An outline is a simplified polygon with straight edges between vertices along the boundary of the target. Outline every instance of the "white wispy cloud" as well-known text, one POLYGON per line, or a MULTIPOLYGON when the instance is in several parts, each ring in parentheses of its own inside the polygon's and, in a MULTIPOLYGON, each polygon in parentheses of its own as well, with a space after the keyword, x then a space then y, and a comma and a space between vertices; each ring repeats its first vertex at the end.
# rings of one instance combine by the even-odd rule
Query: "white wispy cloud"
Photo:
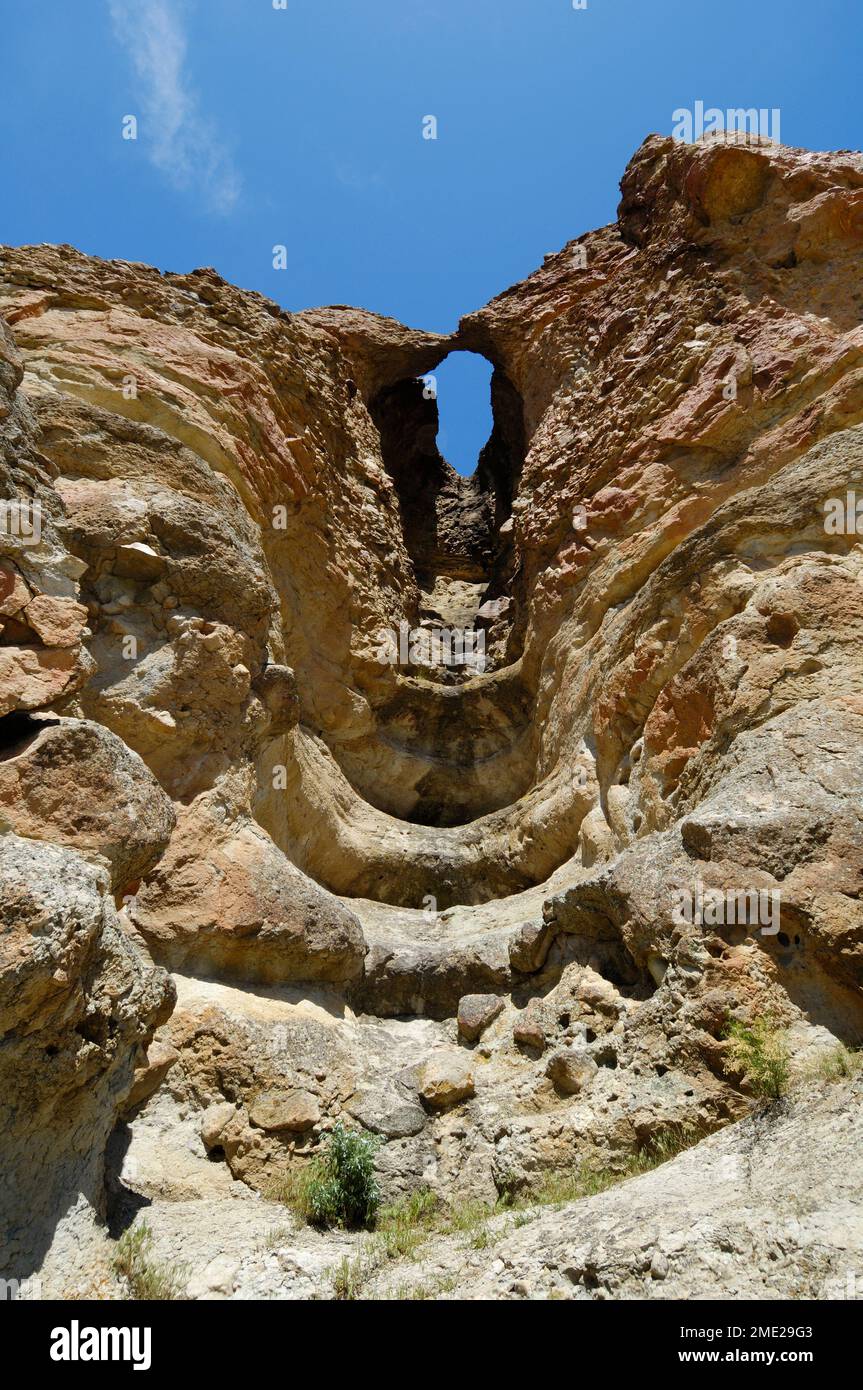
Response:
POLYGON ((180 5, 174 0, 107 0, 115 35, 129 54, 139 83, 127 113, 140 115, 138 136, 154 166, 179 190, 199 193, 212 211, 227 213, 233 208, 240 194, 240 176, 215 127, 203 116, 186 67, 188 43, 180 5))

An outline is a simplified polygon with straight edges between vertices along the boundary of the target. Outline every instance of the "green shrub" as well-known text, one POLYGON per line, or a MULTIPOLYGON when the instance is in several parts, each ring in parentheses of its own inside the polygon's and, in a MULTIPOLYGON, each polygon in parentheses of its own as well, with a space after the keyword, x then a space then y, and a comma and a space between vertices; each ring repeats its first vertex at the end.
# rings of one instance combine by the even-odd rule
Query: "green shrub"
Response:
POLYGON ((786 1093, 789 1083, 789 1055, 781 1033, 775 1022, 768 1018, 757 1018, 749 1025, 736 1020, 729 1020, 724 1033, 729 1042, 728 1054, 725 1066, 727 1072, 742 1071, 756 1096, 777 1099, 786 1093))
POLYGON ((305 1189, 305 1202, 311 1224, 322 1226, 369 1226, 373 1223, 380 1201, 380 1193, 374 1170, 374 1160, 379 1141, 370 1136, 348 1129, 339 1120, 325 1142, 322 1154, 314 1161, 305 1189))

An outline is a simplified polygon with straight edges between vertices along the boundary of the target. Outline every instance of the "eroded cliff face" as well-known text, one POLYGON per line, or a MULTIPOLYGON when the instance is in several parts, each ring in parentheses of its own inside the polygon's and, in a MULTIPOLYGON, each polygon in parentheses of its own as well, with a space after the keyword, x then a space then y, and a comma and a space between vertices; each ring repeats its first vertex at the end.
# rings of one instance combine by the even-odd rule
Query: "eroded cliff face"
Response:
MULTIPOLYGON (((773 1014, 799 1054, 863 1035, 863 689, 860 546, 852 493, 863 500, 863 161, 858 153, 811 154, 762 142, 682 144, 652 136, 626 169, 617 224, 581 237, 444 338, 342 306, 291 315, 203 269, 183 276, 49 246, 3 250, 0 276, 0 432, 3 496, 40 505, 38 535, 7 519, 0 541, 0 846, 14 883, 53 872, 51 925, 84 962, 46 990, 14 985, 1 1017, 5 1055, 30 1069, 38 1029, 64 1054, 97 973, 127 960, 123 1026, 107 1028, 57 1081, 57 1095, 103 1077, 96 1159, 138 1067, 133 1126, 117 1139, 119 1182, 155 1193, 199 1197, 213 1180, 205 1149, 258 1189, 306 1157, 341 1114, 386 1137, 380 1165, 392 1194, 424 1184, 486 1197, 597 1151, 612 1164, 672 1123, 709 1131, 746 1109, 745 1080, 724 1070, 726 1019, 773 1014), (457 349, 482 353, 493 363, 494 430, 472 479, 459 478, 436 448, 437 408, 417 380, 457 349), (485 634, 486 666, 393 663, 381 640, 402 624, 413 630, 470 629, 485 634), (727 921, 680 910, 714 890, 741 895, 727 921), (828 525, 832 498, 851 511, 851 525, 828 525), (171 987, 163 969, 177 975, 181 1003, 165 1023, 171 987)), ((14 914, 3 942, 10 972, 42 968, 47 917, 14 914)), ((26 1104, 9 1117, 21 1151, 67 1121, 26 1104)), ((21 1223, 19 1190, 5 1220, 21 1223)))

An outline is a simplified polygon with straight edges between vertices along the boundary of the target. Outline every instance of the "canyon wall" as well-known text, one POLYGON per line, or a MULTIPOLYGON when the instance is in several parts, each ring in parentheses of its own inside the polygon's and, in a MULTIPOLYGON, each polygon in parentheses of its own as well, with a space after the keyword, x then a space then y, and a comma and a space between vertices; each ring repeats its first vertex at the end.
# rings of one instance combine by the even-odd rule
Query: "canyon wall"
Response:
POLYGON ((104 1143, 118 1120, 132 1155, 193 1121, 194 1142, 256 1188, 305 1159, 342 1114, 382 1136, 384 1181, 394 1194, 424 1182, 487 1196, 591 1152, 616 1162, 671 1124, 711 1131, 746 1110, 747 1079, 727 1070, 726 1021, 769 1015, 786 1029, 796 1057, 863 1039, 863 617, 856 497, 863 501, 863 159, 854 152, 816 154, 743 138, 686 145, 652 135, 626 168, 617 223, 581 237, 444 337, 341 305, 294 314, 203 269, 180 275, 56 246, 4 248, 0 257, 0 494, 7 499, 0 545, 0 897, 6 1162, 2 1196, 5 1270, 39 1269, 61 1217, 102 1208, 104 1143), (437 450, 437 407, 419 380, 453 351, 481 352, 493 365, 494 430, 471 479, 460 478, 437 450), (482 632, 485 666, 394 663, 381 638, 398 630, 482 632), (734 912, 699 910, 719 890, 734 912))

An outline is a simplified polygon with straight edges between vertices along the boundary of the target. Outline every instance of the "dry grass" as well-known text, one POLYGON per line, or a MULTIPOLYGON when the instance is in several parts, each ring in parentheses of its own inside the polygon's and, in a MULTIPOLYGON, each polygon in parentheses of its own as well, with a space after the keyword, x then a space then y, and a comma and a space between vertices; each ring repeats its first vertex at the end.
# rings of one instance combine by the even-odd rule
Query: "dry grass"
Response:
POLYGON ((126 1231, 118 1242, 114 1258, 114 1271, 126 1281, 130 1298, 139 1301, 173 1301, 182 1299, 188 1276, 187 1270, 181 1266, 157 1262, 152 1256, 153 1238, 152 1231, 146 1222, 141 1222, 126 1231))
POLYGON ((743 1074, 753 1093, 763 1099, 778 1100, 788 1091, 790 1077, 789 1055, 782 1030, 771 1017, 758 1017, 749 1024, 731 1018, 724 1032, 728 1042, 728 1050, 725 1066, 726 1072, 743 1074))
POLYGON ((802 1069, 797 1078, 801 1083, 817 1080, 836 1082, 850 1078, 859 1072, 863 1066, 863 1052, 857 1049, 850 1049, 838 1043, 835 1048, 820 1052, 816 1058, 802 1069))
MULTIPOLYGON (((352 1258, 344 1257, 332 1272, 334 1297, 341 1300, 358 1299, 369 1280, 391 1261, 418 1258, 419 1251, 435 1238, 462 1234, 466 1245, 477 1250, 491 1248, 497 1239, 533 1220, 543 1207, 557 1206, 591 1196, 664 1163, 703 1137, 701 1130, 677 1124, 666 1129, 639 1153, 629 1156, 619 1168, 614 1169, 585 1164, 573 1171, 546 1175, 536 1187, 522 1194, 505 1193, 494 1205, 475 1200, 444 1206, 429 1189, 420 1189, 398 1203, 379 1209, 375 1228, 352 1258), (490 1224, 496 1218, 508 1218, 497 1227, 490 1224)), ((434 1285, 400 1286, 392 1298, 432 1298, 445 1287, 439 1279, 434 1285)))

